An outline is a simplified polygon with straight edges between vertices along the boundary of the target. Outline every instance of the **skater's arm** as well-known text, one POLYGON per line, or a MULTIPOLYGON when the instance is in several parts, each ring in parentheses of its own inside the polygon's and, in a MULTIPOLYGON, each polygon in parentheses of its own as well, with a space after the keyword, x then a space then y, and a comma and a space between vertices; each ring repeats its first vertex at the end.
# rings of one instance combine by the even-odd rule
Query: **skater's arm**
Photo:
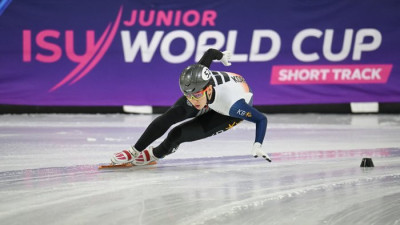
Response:
POLYGON ((229 115, 233 117, 240 118, 251 122, 256 123, 256 134, 255 141, 251 153, 255 158, 259 157, 259 156, 270 162, 271 162, 271 158, 262 149, 262 145, 265 135, 267 127, 267 117, 253 107, 247 104, 243 98, 234 103, 230 110, 229 115))
POLYGON ((253 107, 247 104, 244 99, 242 99, 237 101, 237 102, 233 104, 230 110, 229 115, 236 118, 240 118, 254 123, 256 124, 256 128, 255 143, 257 142, 261 144, 262 144, 266 133, 267 125, 267 117, 262 113, 253 107))
POLYGON ((211 48, 207 50, 199 61, 198 64, 204 65, 205 66, 209 68, 213 60, 218 60, 222 59, 223 55, 223 53, 221 51, 214 49, 211 48))

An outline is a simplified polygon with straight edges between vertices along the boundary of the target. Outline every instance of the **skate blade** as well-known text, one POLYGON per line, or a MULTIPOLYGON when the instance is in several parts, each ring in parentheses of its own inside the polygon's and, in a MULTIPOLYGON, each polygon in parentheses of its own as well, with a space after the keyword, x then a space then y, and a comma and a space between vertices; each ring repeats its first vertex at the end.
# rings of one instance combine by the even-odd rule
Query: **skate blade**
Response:
MULTIPOLYGON (((100 169, 105 169, 122 168, 128 168, 136 166, 137 165, 135 165, 131 163, 127 163, 123 164, 117 164, 119 165, 115 164, 101 165, 97 168, 100 169)), ((146 165, 153 165, 158 164, 156 163, 158 162, 154 161, 146 165)))

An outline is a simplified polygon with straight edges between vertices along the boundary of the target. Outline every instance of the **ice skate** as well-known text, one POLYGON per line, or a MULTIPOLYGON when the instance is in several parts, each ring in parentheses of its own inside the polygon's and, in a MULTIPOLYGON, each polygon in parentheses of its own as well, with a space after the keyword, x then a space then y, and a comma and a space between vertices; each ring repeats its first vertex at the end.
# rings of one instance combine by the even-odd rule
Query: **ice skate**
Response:
POLYGON ((139 166, 146 165, 150 165, 155 164, 158 159, 158 158, 154 156, 153 151, 153 147, 149 147, 149 148, 141 152, 140 152, 139 156, 135 157, 133 161, 132 162, 133 165, 139 166))
POLYGON ((121 165, 131 163, 134 159, 140 155, 140 152, 137 150, 132 145, 131 149, 122 151, 114 154, 113 155, 111 158, 111 163, 114 165, 121 165))
POLYGON ((114 154, 111 158, 111 163, 106 165, 99 165, 98 169, 104 169, 125 168, 129 168, 134 166, 145 165, 154 165, 158 159, 158 158, 154 156, 152 151, 152 147, 149 148, 149 150, 145 150, 142 152, 137 151, 132 145, 132 149, 128 150, 124 150, 120 152, 114 154))

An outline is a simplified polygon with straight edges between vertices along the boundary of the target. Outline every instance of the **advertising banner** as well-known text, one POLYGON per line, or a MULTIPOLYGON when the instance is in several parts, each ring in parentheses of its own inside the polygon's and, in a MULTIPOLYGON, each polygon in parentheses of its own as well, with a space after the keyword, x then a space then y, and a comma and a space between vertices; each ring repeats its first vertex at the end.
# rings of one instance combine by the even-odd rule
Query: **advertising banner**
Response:
POLYGON ((13 1, 7 0, 0 5, 0 104, 55 106, 105 106, 138 105, 169 106, 181 96, 178 83, 179 75, 185 67, 197 62, 208 48, 232 51, 232 66, 226 67, 216 61, 209 69, 237 73, 244 77, 254 92, 254 105, 318 104, 358 102, 400 102, 400 3, 395 0, 338 1, 334 0, 310 1, 287 0, 277 1, 204 0, 200 1, 126 1, 122 0, 108 1, 63 0, 57 1, 35 0, 13 1))

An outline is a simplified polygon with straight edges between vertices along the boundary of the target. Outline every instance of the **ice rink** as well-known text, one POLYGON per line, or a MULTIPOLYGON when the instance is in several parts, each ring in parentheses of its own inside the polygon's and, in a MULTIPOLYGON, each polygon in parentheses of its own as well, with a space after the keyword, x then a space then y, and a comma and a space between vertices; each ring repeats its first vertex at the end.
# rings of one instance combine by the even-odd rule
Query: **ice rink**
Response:
MULTIPOLYGON (((107 164, 111 155, 134 144, 146 127, 157 115, 104 114, 100 115, 46 114, 28 115, 0 115, 0 224, 32 225, 75 224, 147 224, 151 225, 234 224, 321 225, 325 224, 350 225, 358 224, 369 225, 400 224, 400 115, 332 115, 310 114, 268 114, 268 128, 263 148, 271 155, 272 163, 251 157, 250 153, 255 133, 255 125, 244 121, 229 131, 204 140, 182 144, 177 152, 159 161, 157 165, 124 169, 98 170, 99 164, 107 164), (360 162, 365 157, 372 158, 375 168, 360 168, 360 162)), ((153 144, 160 144, 162 137, 153 144)))

